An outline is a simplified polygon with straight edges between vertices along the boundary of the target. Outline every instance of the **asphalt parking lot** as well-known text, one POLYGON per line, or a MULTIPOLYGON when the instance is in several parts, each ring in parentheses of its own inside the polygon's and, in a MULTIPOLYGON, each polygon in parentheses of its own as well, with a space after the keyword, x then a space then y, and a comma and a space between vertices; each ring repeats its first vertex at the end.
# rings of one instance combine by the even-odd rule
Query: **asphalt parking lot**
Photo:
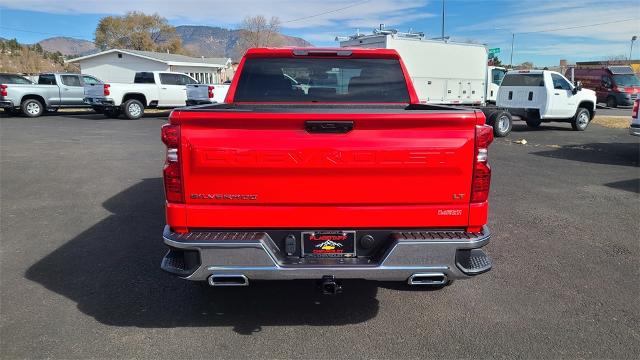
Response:
POLYGON ((625 116, 630 118, 631 117, 632 107, 624 107, 612 108, 608 108, 605 106, 598 105, 596 112, 598 115, 607 116, 625 116))
POLYGON ((149 117, 136 121, 106 119, 99 115, 61 114, 38 118, 0 117, 1 289, 1 358, 8 358, 360 358, 638 358, 640 354, 640 143, 624 129, 609 129, 593 124, 583 133, 573 132, 568 124, 552 124, 531 131, 519 121, 509 137, 496 140, 489 155, 493 170, 490 223, 494 235, 487 249, 495 262, 493 271, 471 280, 459 281, 441 290, 409 289, 399 284, 347 281, 344 294, 333 297, 321 296, 310 282, 257 283, 242 289, 212 289, 174 278, 158 269, 165 250, 160 237, 164 222, 161 169, 165 150, 159 139, 159 128, 166 118, 149 117), (514 142, 526 138, 526 145, 514 142))

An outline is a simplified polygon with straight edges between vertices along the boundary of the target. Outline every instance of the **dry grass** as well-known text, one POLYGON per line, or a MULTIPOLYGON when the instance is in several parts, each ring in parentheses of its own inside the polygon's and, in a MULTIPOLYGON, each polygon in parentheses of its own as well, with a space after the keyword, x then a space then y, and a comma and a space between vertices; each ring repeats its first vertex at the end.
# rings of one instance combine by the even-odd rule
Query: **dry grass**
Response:
POLYGON ((630 126, 630 116, 596 116, 592 122, 592 123, 600 125, 609 128, 620 128, 618 129, 627 128, 630 126))

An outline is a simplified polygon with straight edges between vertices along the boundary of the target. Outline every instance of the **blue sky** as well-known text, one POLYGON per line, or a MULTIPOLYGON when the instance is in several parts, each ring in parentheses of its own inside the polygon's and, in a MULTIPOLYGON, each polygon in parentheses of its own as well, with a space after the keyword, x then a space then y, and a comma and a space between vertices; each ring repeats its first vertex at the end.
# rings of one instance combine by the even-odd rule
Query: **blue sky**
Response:
MULTIPOLYGON (((151 13, 156 12, 165 17, 174 25, 206 25, 236 28, 244 17, 254 15, 276 16, 283 22, 282 31, 289 35, 300 36, 319 46, 333 46, 335 36, 354 34, 357 28, 362 32, 368 32, 380 23, 404 31, 411 29, 424 32, 430 37, 438 37, 441 31, 441 0, 330 0, 316 1, 294 0, 184 0, 178 1, 152 0, 0 0, 0 37, 17 38, 20 42, 31 43, 48 37, 60 35, 92 40, 97 21, 103 16, 123 14, 127 11, 136 10, 151 13)), ((446 0, 446 35, 457 41, 469 41, 501 48, 500 58, 505 62, 509 61, 512 33, 515 33, 514 64, 532 60, 536 65, 556 65, 561 58, 571 61, 601 60, 617 56, 629 56, 631 35, 640 35, 640 0, 611 1, 607 0, 572 0, 556 1, 534 0, 496 0, 492 1, 446 0)), ((640 40, 634 45, 633 58, 640 58, 640 40)))

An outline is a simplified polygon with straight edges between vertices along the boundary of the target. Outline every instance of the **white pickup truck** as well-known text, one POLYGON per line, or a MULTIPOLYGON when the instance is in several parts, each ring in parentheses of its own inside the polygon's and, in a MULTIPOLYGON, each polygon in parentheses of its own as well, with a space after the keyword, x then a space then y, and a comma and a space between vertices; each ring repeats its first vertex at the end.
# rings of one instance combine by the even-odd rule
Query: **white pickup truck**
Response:
POLYGON ((118 117, 122 114, 129 119, 137 119, 143 116, 145 108, 172 108, 186 106, 186 86, 190 84, 198 84, 197 80, 183 73, 155 71, 153 72, 136 72, 133 83, 119 83, 89 84, 84 87, 84 102, 97 110, 101 108, 106 117, 118 117))
POLYGON ((573 130, 584 131, 595 115, 596 109, 596 95, 594 91, 582 88, 579 82, 575 86, 559 73, 546 70, 517 70, 507 72, 498 90, 497 106, 507 108, 511 114, 519 116, 525 120, 528 126, 536 128, 543 122, 557 121, 571 123, 573 130))
POLYGON ((188 84, 186 87, 187 94, 186 105, 188 106, 205 104, 224 103, 230 84, 219 84, 215 85, 207 84, 188 84))

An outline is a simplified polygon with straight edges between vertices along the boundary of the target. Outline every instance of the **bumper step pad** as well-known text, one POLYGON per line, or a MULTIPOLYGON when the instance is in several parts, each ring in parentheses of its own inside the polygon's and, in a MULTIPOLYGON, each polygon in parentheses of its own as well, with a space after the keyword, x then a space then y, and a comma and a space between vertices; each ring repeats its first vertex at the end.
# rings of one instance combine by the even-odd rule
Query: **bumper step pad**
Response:
POLYGON ((187 250, 170 248, 170 249, 161 261, 161 269, 173 274, 181 276, 187 276, 193 273, 200 265, 200 260, 198 252, 193 250, 187 250))
POLYGON ((456 264, 459 269, 465 273, 469 275, 475 275, 480 274, 486 272, 490 270, 492 266, 492 262, 489 256, 485 253, 483 249, 472 249, 468 250, 458 250, 456 254, 456 264))

